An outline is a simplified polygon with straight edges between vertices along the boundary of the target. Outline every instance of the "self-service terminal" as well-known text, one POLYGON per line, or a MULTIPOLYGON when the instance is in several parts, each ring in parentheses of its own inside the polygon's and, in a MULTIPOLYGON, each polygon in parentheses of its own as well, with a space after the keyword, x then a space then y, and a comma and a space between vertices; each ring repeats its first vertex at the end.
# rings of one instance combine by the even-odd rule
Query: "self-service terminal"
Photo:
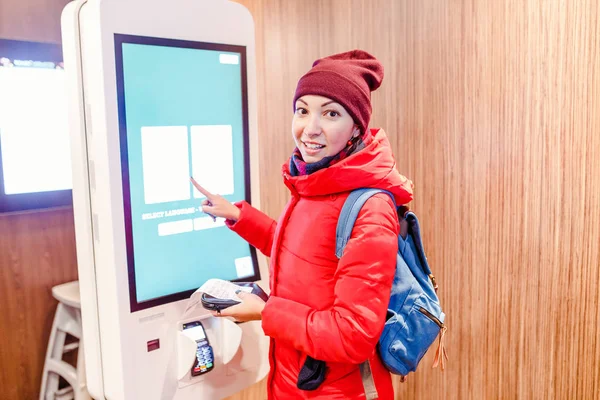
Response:
POLYGON ((217 399, 227 397, 263 379, 268 371, 268 342, 258 321, 238 324, 225 318, 215 318, 201 306, 189 307, 189 297, 209 279, 255 283, 268 290, 267 261, 247 243, 226 227, 223 220, 204 214, 200 207, 203 197, 190 183, 191 176, 209 191, 220 194, 232 202, 244 199, 259 207, 258 141, 257 134, 254 28, 252 17, 242 5, 224 0, 77 0, 67 5, 62 15, 63 47, 70 99, 70 120, 73 167, 73 198, 88 392, 96 399, 127 400, 177 399, 217 399))

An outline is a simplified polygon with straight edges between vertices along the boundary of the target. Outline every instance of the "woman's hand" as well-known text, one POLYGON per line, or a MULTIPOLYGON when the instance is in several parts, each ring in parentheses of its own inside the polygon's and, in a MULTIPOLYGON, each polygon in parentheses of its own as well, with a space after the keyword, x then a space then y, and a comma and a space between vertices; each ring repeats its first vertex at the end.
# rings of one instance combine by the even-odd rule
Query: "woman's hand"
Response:
POLYGON ((239 322, 244 322, 256 320, 261 320, 261 315, 266 303, 261 298, 256 295, 242 291, 236 294, 242 301, 241 303, 227 308, 218 313, 213 311, 212 314, 216 317, 232 317, 239 322))
POLYGON ((227 219, 233 221, 238 221, 241 212, 239 208, 221 196, 211 193, 198 184, 192 177, 190 179, 195 188, 207 198, 201 203, 202 207, 202 211, 213 216, 227 219))

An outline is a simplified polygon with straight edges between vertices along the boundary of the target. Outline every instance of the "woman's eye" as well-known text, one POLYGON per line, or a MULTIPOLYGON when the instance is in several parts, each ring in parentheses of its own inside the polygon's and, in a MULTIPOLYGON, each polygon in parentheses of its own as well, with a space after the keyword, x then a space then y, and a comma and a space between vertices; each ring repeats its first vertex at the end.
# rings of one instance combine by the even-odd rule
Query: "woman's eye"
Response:
POLYGON ((327 117, 328 116, 332 118, 336 117, 340 115, 337 111, 328 111, 327 113, 327 117))
POLYGON ((296 109, 296 113, 300 115, 303 115, 307 114, 307 110, 303 108, 299 107, 296 109))

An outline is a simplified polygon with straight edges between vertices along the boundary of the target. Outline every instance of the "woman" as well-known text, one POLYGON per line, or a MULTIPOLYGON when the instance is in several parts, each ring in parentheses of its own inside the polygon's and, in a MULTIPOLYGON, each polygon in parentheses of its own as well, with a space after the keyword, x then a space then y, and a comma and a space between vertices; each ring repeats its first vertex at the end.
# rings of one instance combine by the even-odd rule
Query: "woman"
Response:
POLYGON ((398 172, 386 134, 380 129, 368 129, 371 112, 370 93, 381 85, 384 69, 374 57, 363 51, 356 50, 317 60, 310 71, 299 80, 294 98, 293 136, 297 147, 283 170, 284 182, 291 192, 291 198, 278 223, 245 202, 232 204, 220 196, 205 192, 207 199, 203 204, 203 211, 227 219, 228 226, 271 259, 270 272, 271 296, 266 303, 252 294, 240 293, 243 303, 222 311, 220 315, 233 317, 239 321, 262 320, 263 331, 271 338, 268 389, 270 399, 365 399, 359 365, 368 359, 380 399, 393 399, 391 376, 377 357, 376 345, 384 324, 396 263, 399 227, 395 206, 389 196, 379 193, 367 201, 359 215, 343 256, 338 260, 335 254, 335 233, 338 217, 345 200, 352 189, 374 187, 390 191, 399 205, 412 201, 412 183, 398 172), (327 366, 324 380, 306 390, 305 372, 315 365, 315 359, 327 366))

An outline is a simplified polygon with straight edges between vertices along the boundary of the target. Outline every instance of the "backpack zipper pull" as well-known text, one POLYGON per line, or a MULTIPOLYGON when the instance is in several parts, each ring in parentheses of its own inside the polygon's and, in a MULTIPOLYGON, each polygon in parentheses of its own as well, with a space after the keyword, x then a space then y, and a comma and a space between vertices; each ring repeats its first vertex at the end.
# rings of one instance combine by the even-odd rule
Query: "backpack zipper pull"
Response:
POLYGON ((443 342, 444 336, 447 329, 445 326, 441 329, 440 333, 438 349, 437 349, 432 368, 436 368, 439 363, 441 366, 441 370, 444 371, 445 367, 445 363, 448 359, 447 352, 446 354, 446 349, 443 342))
POLYGON ((437 294, 438 289, 438 285, 437 284, 435 278, 433 274, 429 274, 429 277, 431 281, 435 291, 437 294))

